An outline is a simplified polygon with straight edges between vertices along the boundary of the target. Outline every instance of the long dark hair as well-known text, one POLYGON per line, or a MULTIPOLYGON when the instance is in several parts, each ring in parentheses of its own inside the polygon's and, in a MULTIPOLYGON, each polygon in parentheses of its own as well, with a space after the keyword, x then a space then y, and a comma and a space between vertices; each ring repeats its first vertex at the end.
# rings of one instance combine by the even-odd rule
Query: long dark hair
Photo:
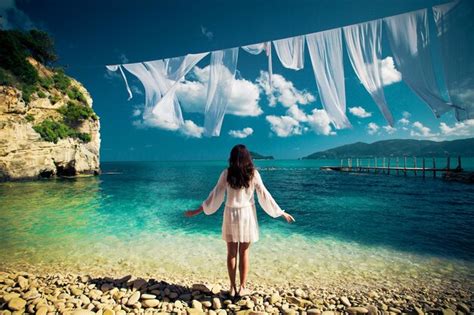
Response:
POLYGON ((233 147, 230 154, 229 160, 229 164, 227 176, 227 181, 231 187, 235 189, 239 189, 243 187, 247 188, 249 187, 249 183, 253 176, 254 172, 254 166, 250 152, 247 150, 246 146, 242 144, 238 144, 233 147))

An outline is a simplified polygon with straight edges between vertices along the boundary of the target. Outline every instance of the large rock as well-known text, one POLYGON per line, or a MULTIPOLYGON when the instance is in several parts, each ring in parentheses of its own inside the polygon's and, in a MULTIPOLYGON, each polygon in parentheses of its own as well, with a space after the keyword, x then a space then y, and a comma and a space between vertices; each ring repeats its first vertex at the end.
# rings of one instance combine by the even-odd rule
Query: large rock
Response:
POLYGON ((26 301, 20 298, 16 297, 14 298, 12 298, 8 303, 8 308, 11 310, 15 311, 19 311, 25 308, 26 304, 26 301))
MULTIPOLYGON (((44 141, 38 133, 33 129, 33 125, 47 119, 59 119, 62 115, 56 110, 68 101, 68 96, 55 89, 51 89, 50 93, 60 97, 58 102, 52 104, 49 98, 41 97, 34 93, 28 105, 22 100, 22 92, 13 87, 5 86, 0 86, 0 181, 23 179, 32 179, 55 176, 73 176, 83 174, 99 174, 100 122, 91 118, 80 123, 76 130, 91 134, 91 141, 86 143, 74 138, 61 139, 56 143, 44 141), (29 121, 28 117, 34 117, 34 121, 29 121)), ((88 106, 92 107, 92 100, 86 89, 77 80, 71 79, 71 86, 75 86, 83 94, 88 106)), ((34 66, 42 73, 49 72, 35 62, 34 66)))

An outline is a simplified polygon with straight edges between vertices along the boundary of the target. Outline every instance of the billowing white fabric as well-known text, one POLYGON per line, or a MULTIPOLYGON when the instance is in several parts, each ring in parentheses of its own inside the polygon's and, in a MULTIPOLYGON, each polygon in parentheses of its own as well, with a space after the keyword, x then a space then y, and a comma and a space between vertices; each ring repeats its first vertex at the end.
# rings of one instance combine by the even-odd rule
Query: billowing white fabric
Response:
POLYGON ((216 212, 220 208, 227 194, 224 211, 222 229, 222 239, 233 242, 256 242, 259 238, 259 232, 254 198, 255 192, 257 193, 258 201, 263 210, 269 215, 274 218, 281 216, 285 212, 279 206, 264 185, 259 172, 255 169, 254 175, 247 188, 235 189, 230 186, 227 181, 227 168, 221 172, 217 183, 205 201, 201 205, 205 214, 210 215, 216 212))
POLYGON ((266 53, 268 58, 268 66, 269 80, 269 84, 271 90, 272 88, 272 78, 273 74, 272 57, 272 47, 271 42, 267 42, 265 49, 266 49, 266 53))
POLYGON ((153 78, 150 73, 144 65, 143 63, 132 63, 128 64, 124 64, 122 65, 125 69, 138 78, 143 85, 145 90, 145 106, 150 107, 157 103, 160 98, 161 98, 161 94, 157 87, 155 87, 155 82, 153 78))
POLYGON ((299 36, 278 40, 273 41, 276 53, 284 67, 295 70, 301 70, 304 66, 304 43, 305 35, 299 36))
POLYGON ((318 90, 321 98, 321 101, 329 117, 337 129, 352 127, 346 115, 346 107, 345 84, 343 64, 341 29, 332 30, 306 35, 306 40, 314 72, 318 90))
POLYGON ((249 53, 254 55, 258 55, 259 54, 263 51, 265 51, 268 59, 268 63, 269 83, 271 89, 272 87, 272 59, 271 46, 271 42, 265 42, 261 43, 255 44, 250 45, 242 46, 242 50, 243 49, 249 53))
POLYGON ((243 49, 247 52, 251 54, 256 55, 260 54, 261 52, 265 50, 266 42, 262 42, 262 43, 253 44, 240 47, 243 49))
POLYGON ((133 96, 131 90, 129 86, 128 81, 123 71, 121 66, 119 65, 107 65, 106 68, 110 71, 114 71, 114 72, 118 70, 119 69, 121 73, 122 77, 124 80, 128 94, 129 94, 129 96, 128 100, 130 100, 133 96))
POLYGON ((210 73, 209 72, 208 90, 205 110, 204 133, 207 136, 219 136, 223 120, 230 96, 231 96, 238 56, 238 47, 223 50, 215 51, 211 53, 211 61, 209 69, 210 73))
POLYGON ((436 79, 431 58, 429 30, 427 15, 427 9, 416 11, 391 17, 384 19, 387 29, 390 45, 397 68, 401 73, 404 81, 432 110, 437 117, 454 108, 442 98, 436 79))
POLYGON ((347 49, 351 63, 358 77, 377 105, 390 126, 393 126, 393 118, 391 113, 388 108, 385 98, 383 88, 383 82, 381 72, 381 65, 382 53, 381 49, 382 27, 382 20, 376 20, 368 22, 349 26, 343 28, 346 42, 347 49))
POLYGON ((144 112, 153 114, 153 122, 158 126, 172 130, 176 130, 184 123, 180 106, 175 93, 179 81, 201 60, 209 53, 202 53, 200 54, 189 54, 185 56, 139 63, 129 64, 123 64, 124 67, 141 81, 145 89, 145 95, 146 97, 145 108, 153 108, 144 112))
POLYGON ((170 129, 174 129, 173 127, 176 123, 177 129, 183 122, 182 114, 179 102, 176 95, 177 83, 184 78, 187 73, 201 60, 208 54, 206 52, 201 54, 189 54, 183 57, 178 57, 148 62, 144 63, 154 78, 160 90, 162 98, 154 107, 152 112, 155 117, 166 124, 170 124, 170 129))
POLYGON ((162 127, 173 130, 178 129, 183 122, 182 112, 177 98, 175 92, 176 88, 172 88, 176 81, 173 80, 167 76, 168 64, 167 60, 155 60, 157 61, 144 62, 145 67, 147 68, 153 78, 160 96, 158 101, 154 106, 151 112, 154 118, 153 120, 156 124, 158 122, 162 127))
POLYGON ((463 0, 433 7, 434 16, 437 29, 437 34, 440 41, 441 53, 444 69, 445 80, 451 102, 455 108, 455 115, 458 120, 474 119, 474 42, 472 38, 474 31, 474 19, 472 19, 474 12, 474 7, 471 0, 463 0))

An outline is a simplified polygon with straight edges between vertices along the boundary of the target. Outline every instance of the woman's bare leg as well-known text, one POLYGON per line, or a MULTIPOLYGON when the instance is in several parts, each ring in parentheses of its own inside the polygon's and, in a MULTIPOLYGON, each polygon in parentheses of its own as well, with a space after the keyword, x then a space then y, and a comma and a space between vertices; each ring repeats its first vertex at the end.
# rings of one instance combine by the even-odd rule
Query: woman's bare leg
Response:
POLYGON ((236 242, 227 242, 227 265, 230 282, 230 290, 234 289, 235 291, 233 292, 236 292, 236 271, 237 259, 238 243, 236 242))
POLYGON ((245 284, 247 279, 247 275, 249 270, 249 252, 250 242, 241 242, 239 246, 239 262, 240 284, 240 289, 245 288, 245 284))

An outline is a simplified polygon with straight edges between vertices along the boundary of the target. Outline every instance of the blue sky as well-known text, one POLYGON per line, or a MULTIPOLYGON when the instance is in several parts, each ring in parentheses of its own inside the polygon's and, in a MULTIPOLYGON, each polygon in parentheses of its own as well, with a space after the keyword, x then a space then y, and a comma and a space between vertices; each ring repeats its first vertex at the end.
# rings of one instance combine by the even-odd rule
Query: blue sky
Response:
MULTIPOLYGON (((236 100, 225 117, 220 137, 201 137, 150 127, 145 128, 139 123, 144 100, 142 84, 131 75, 127 75, 135 95, 129 102, 123 80, 105 70, 106 64, 152 60, 249 44, 324 30, 432 6, 446 2, 430 0, 342 1, 148 1, 20 1, 4 0, 0 7, 10 27, 37 27, 50 33, 55 40, 60 64, 66 66, 67 73, 82 82, 93 97, 95 110, 101 118, 102 160, 166 160, 225 159, 234 144, 243 143, 255 151, 281 158, 299 158, 320 150, 358 141, 370 142, 391 138, 452 139, 473 136, 473 127, 464 123, 457 123, 450 112, 439 119, 435 118, 428 106, 419 100, 400 79, 390 60, 391 53, 385 38, 383 39, 384 67, 388 84, 385 88, 386 98, 396 122, 395 129, 389 129, 379 110, 354 73, 344 49, 347 109, 352 108, 348 116, 354 128, 343 130, 336 130, 322 119, 313 124, 300 120, 291 129, 281 116, 311 115, 314 109, 322 109, 307 50, 304 70, 296 71, 283 68, 275 53, 273 57, 273 72, 278 75, 276 84, 283 97, 272 100, 264 93, 261 71, 267 71, 267 60, 263 55, 253 56, 240 50, 237 68, 239 85, 236 100), (234 113, 241 109, 240 117, 234 113)), ((202 95, 201 90, 183 90, 179 94, 185 101, 182 105, 185 117, 199 126, 203 126, 203 114, 194 112, 199 106, 199 99, 192 92, 202 95)), ((210 62, 207 56, 189 79, 195 81, 210 62)))

